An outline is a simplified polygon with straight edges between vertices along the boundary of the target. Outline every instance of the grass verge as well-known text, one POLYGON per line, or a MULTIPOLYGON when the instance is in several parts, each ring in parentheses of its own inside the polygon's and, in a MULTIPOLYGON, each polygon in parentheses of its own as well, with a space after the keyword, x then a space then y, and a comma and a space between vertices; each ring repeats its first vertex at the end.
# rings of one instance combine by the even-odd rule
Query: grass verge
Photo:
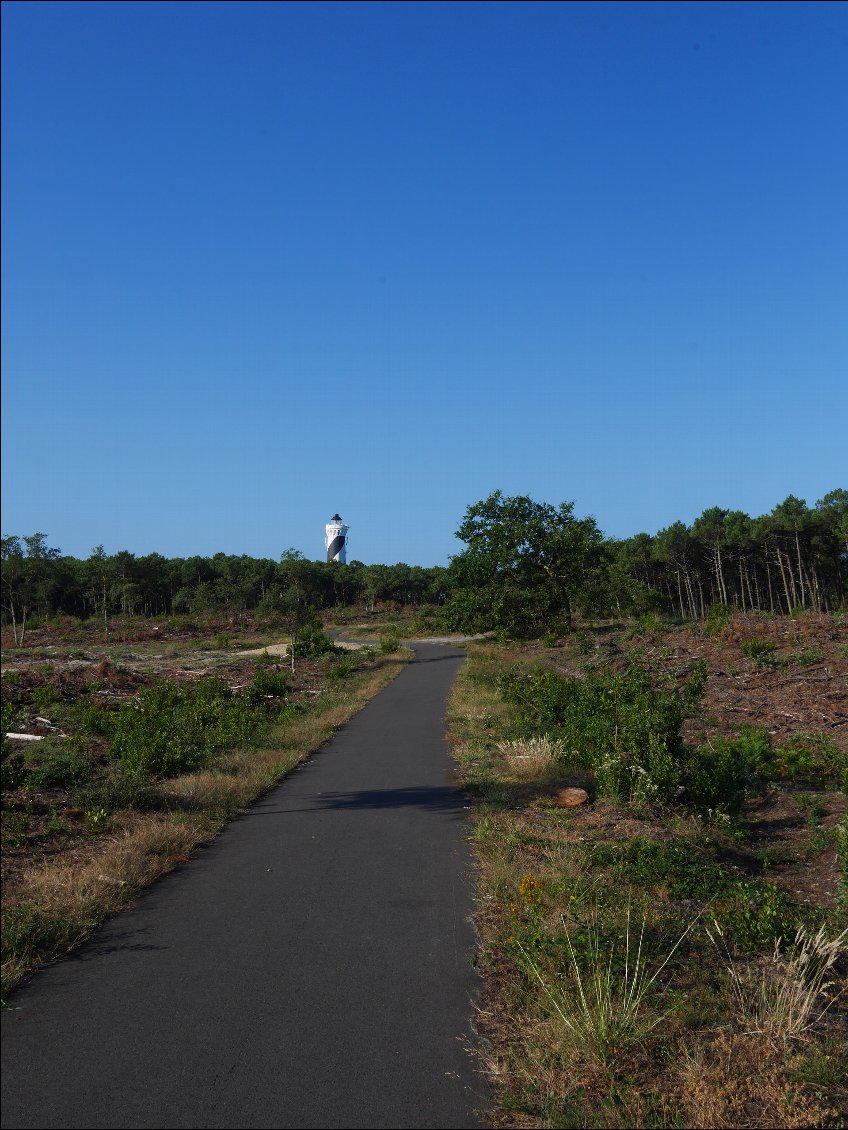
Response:
POLYGON ((331 681, 327 690, 295 715, 262 727, 248 742, 222 752, 212 767, 156 781, 154 787, 145 782, 145 797, 132 795, 131 778, 126 779, 127 793, 108 808, 95 806, 85 813, 97 835, 81 841, 55 859, 28 869, 16 884, 3 909, 2 989, 4 997, 39 967, 66 954, 85 940, 96 926, 131 902, 145 886, 186 860, 197 846, 214 838, 230 817, 242 810, 317 749, 402 670, 411 654, 405 650, 361 659, 359 668, 346 672, 344 680, 331 681))

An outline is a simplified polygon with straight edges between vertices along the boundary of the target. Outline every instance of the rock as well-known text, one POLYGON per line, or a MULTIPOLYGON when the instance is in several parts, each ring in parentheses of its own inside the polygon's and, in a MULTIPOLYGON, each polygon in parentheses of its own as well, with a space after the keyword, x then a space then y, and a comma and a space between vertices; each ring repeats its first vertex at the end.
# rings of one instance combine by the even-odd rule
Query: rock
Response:
POLYGON ((566 808, 575 808, 587 802, 589 798, 587 791, 581 788, 571 787, 566 787, 558 790, 554 797, 555 802, 558 806, 566 808))

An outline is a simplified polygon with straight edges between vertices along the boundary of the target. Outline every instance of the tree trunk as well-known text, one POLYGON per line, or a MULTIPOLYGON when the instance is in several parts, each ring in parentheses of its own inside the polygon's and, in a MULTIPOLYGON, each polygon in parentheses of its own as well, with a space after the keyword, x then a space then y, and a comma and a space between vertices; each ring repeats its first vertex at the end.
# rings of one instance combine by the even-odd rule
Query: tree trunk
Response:
POLYGON ((690 613, 690 619, 697 620, 697 607, 694 598, 694 592, 688 568, 684 567, 684 578, 690 613))
POLYGON ((716 573, 722 600, 726 606, 729 604, 727 596, 727 591, 724 579, 720 545, 716 543, 715 550, 715 557, 716 573))
POLYGON ((11 615, 13 628, 13 637, 15 646, 18 646, 18 642, 17 627, 15 607, 13 598, 10 594, 8 602, 8 607, 11 615))
POLYGON ((768 589, 770 606, 770 611, 773 615, 775 610, 774 603, 774 597, 770 571, 768 551, 768 547, 764 545, 764 556, 766 568, 768 589))

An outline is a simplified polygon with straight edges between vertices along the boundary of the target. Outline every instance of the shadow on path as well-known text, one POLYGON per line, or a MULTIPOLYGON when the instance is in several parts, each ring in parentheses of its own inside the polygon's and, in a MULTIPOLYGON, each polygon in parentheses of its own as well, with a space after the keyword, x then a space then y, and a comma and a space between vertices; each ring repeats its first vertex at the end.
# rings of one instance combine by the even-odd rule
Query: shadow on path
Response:
POLYGON ((452 812, 461 813, 469 808, 466 798, 454 787, 422 787, 412 786, 404 788, 317 793, 309 797, 309 804, 301 807, 272 807, 261 802, 239 817, 243 821, 289 813, 303 813, 336 810, 375 810, 411 808, 447 813, 452 812))
POLYGON ((382 790, 365 790, 348 793, 325 793, 315 798, 315 806, 330 809, 371 809, 413 807, 418 807, 440 811, 462 810, 469 808, 465 798, 455 789, 448 787, 408 787, 382 790))

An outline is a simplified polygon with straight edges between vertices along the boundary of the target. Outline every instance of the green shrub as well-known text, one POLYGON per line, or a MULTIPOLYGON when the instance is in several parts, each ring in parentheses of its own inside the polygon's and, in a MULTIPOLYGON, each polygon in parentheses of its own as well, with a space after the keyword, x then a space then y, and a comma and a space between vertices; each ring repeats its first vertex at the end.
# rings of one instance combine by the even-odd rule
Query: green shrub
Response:
POLYGON ((60 696, 57 688, 51 684, 45 684, 34 689, 31 696, 33 704, 38 710, 45 711, 51 706, 57 702, 60 696))
POLYGON ((786 666, 792 666, 796 665, 809 666, 819 663, 825 658, 825 654, 822 648, 816 644, 811 643, 803 647, 796 652, 789 655, 784 662, 786 666))
POLYGON ((338 653, 340 650, 325 633, 320 626, 308 625, 297 632, 295 638, 295 655, 305 658, 315 659, 325 655, 338 653))
POLYGON ((382 654, 390 654, 398 650, 400 646, 400 637, 394 632, 388 631, 380 632, 380 650, 382 654))
POLYGON ((499 679, 501 692, 506 701, 516 706, 519 725, 530 734, 549 733, 564 749, 563 761, 594 770, 598 792, 621 800, 642 799, 669 799, 676 792, 683 749, 680 727, 702 696, 707 666, 700 661, 683 687, 656 685, 650 672, 634 665, 621 674, 591 671, 582 678, 563 678, 541 667, 529 669, 513 668, 499 679))
POLYGON ((0 724, 3 734, 9 731, 12 731, 19 715, 19 708, 17 704, 13 702, 4 702, 2 706, 2 720, 0 724))
POLYGON ((443 627, 443 617, 440 609, 424 608, 415 614, 409 626, 411 635, 426 635, 431 634, 443 627))
POLYGON ((595 649, 595 644, 591 635, 583 629, 579 629, 573 633, 573 639, 577 652, 582 655, 587 655, 592 653, 595 649))
POLYGON ((82 733, 94 736, 107 737, 111 736, 114 730, 116 712, 105 708, 103 704, 97 700, 90 700, 79 704, 76 708, 75 715, 76 724, 82 733))
POLYGON ((739 812, 747 796, 762 791, 764 782, 775 777, 776 763, 771 737, 765 727, 744 727, 737 738, 718 738, 694 751, 689 756, 684 779, 687 799, 698 810, 705 813, 717 810, 733 814, 739 812))
POLYGON ((33 743, 35 748, 27 750, 24 756, 26 767, 26 786, 34 788, 66 788, 81 784, 91 780, 92 768, 90 761, 82 753, 72 748, 65 748, 54 739, 46 739, 40 743, 33 743))
POLYGON ((736 873, 716 861, 699 845, 684 837, 676 837, 665 842, 642 838, 614 843, 603 842, 593 845, 589 851, 590 864, 594 867, 615 867, 621 879, 628 884, 636 883, 649 888, 663 885, 672 899, 710 900, 722 891, 731 891, 737 879, 736 873))
POLYGON ((251 684, 245 692, 248 700, 252 703, 258 703, 267 697, 284 698, 289 692, 291 688, 290 679, 285 673, 260 669, 255 674, 251 684))
POLYGON ((730 931, 737 945, 744 949, 757 951, 771 948, 779 938, 790 939, 794 936, 799 924, 800 913, 779 890, 773 882, 767 881, 763 883, 752 880, 739 880, 728 897, 721 898, 714 906, 714 916, 724 930, 730 931))
POLYGON ((635 622, 631 625, 626 634, 628 639, 632 639, 640 636, 661 634, 667 630, 667 626, 660 616, 653 612, 647 612, 638 616, 635 622))
POLYGON ((126 771, 153 776, 168 776, 193 771, 206 765, 216 750, 245 740, 263 718, 262 709, 243 698, 236 698, 224 681, 212 678, 181 686, 164 682, 143 692, 138 700, 122 703, 114 719, 113 756, 126 771))
POLYGON ((730 623, 732 615, 730 608, 723 604, 713 604, 705 621, 705 631, 707 636, 717 636, 730 623))
POLYGON ((787 744, 776 751, 775 762, 775 772, 777 776, 803 783, 824 785, 837 780, 842 790, 848 792, 848 755, 829 735, 821 734, 800 734, 793 737, 787 744))
POLYGON ((772 667, 777 666, 778 662, 775 655, 776 647, 772 641, 752 637, 743 641, 740 646, 743 655, 754 660, 759 667, 772 667))
POLYGON ((327 677, 332 682, 340 681, 349 677, 353 671, 353 664, 349 657, 331 665, 327 669, 327 677))

